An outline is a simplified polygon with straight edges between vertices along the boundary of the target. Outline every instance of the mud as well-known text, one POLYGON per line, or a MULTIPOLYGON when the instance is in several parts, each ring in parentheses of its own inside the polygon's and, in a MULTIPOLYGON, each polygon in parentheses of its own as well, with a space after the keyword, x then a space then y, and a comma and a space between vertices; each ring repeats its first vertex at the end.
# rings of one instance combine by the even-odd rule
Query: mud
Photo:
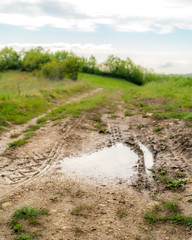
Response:
MULTIPOLYGON (((192 205, 185 203, 190 196, 192 188, 190 180, 184 192, 176 193, 166 192, 161 183, 154 180, 154 175, 146 169, 152 168, 156 171, 163 170, 172 174, 183 173, 190 179, 192 171, 192 132, 182 120, 168 120, 156 121, 150 113, 146 119, 139 115, 124 117, 123 111, 120 107, 114 120, 110 114, 106 114, 105 109, 99 109, 98 113, 102 115, 102 119, 107 125, 107 134, 100 134, 94 130, 95 122, 90 118, 95 112, 84 113, 81 117, 75 120, 65 119, 56 126, 52 121, 40 129, 36 133, 26 145, 5 152, 0 155, 1 164, 0 169, 0 203, 12 203, 6 208, 1 210, 2 222, 1 226, 0 239, 11 239, 12 233, 6 223, 10 218, 14 209, 25 205, 33 205, 50 209, 50 215, 47 219, 43 219, 37 231, 42 236, 36 239, 72 239, 134 239, 138 236, 142 239, 185 239, 189 239, 192 233, 191 229, 167 224, 162 225, 158 228, 153 230, 144 221, 142 217, 144 209, 157 202, 150 196, 157 190, 160 197, 169 199, 177 197, 183 197, 182 204, 183 209, 189 216, 192 212, 192 205), (119 175, 110 182, 94 181, 88 181, 85 175, 81 176, 61 172, 61 163, 65 158, 69 164, 70 158, 75 159, 85 154, 90 157, 92 153, 108 148, 114 149, 117 143, 126 147, 137 156, 132 166, 134 170, 134 177, 129 181, 119 175), (93 211, 83 217, 71 216, 70 210, 82 202, 94 206, 93 211), (128 215, 123 219, 118 219, 117 210, 120 208, 128 211, 128 215), (74 229, 74 225, 82 228, 84 233, 77 233, 74 229), (157 125, 163 127, 160 132, 154 131, 157 125), (55 203, 49 199, 57 197, 55 203)), ((122 170, 106 162, 105 165, 122 173, 122 170)), ((129 175, 129 171, 123 172, 123 176, 129 175)), ((65 170, 70 164, 62 166, 65 170)), ((90 168, 85 171, 90 173, 90 168)))

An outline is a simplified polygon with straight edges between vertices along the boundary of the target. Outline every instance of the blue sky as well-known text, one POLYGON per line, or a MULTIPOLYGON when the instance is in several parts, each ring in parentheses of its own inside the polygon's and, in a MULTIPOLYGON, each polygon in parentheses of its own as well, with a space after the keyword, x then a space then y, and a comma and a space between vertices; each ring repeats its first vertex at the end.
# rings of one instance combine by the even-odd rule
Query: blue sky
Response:
POLYGON ((96 56, 99 62, 106 59, 108 55, 113 54, 122 58, 130 57, 135 63, 154 70, 155 72, 170 73, 192 73, 192 0, 117 0, 119 1, 100 0, 95 1, 81 0, 0 0, 0 48, 7 46, 12 46, 18 50, 25 48, 26 49, 40 45, 52 51, 64 49, 71 50, 79 55, 88 57, 92 54, 96 56))

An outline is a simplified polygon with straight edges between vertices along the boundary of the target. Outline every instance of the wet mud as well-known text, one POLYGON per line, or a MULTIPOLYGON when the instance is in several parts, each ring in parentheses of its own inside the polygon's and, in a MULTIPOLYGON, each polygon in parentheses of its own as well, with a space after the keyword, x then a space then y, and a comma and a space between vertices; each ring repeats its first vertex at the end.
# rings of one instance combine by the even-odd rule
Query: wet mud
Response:
MULTIPOLYGON (((161 183, 155 180, 153 172, 147 169, 152 169, 157 172, 164 171, 173 175, 181 172, 190 178, 192 171, 192 132, 182 120, 155 120, 152 114, 145 119, 140 115, 125 117, 123 111, 119 110, 115 119, 111 118, 111 114, 106 114, 104 110, 100 108, 99 113, 106 124, 107 132, 101 133, 94 129, 95 122, 91 117, 96 112, 87 112, 77 119, 65 119, 56 125, 52 122, 39 129, 26 145, 2 152, 0 156, 0 203, 11 202, 11 206, 4 210, 2 215, 6 213, 6 221, 10 216, 15 206, 19 207, 25 204, 33 204, 37 203, 52 210, 53 222, 58 225, 53 228, 51 218, 44 225, 51 231, 43 232, 41 239, 130 239, 134 239, 142 234, 146 237, 153 233, 143 222, 142 216, 144 208, 155 201, 148 196, 153 192, 157 191, 165 197, 169 197, 161 183), (88 202, 97 207, 93 214, 80 220, 70 215, 69 210, 80 202, 88 202), (129 209, 129 214, 125 221, 120 221, 117 217, 116 212, 118 208, 129 209), (79 223, 86 228, 86 235, 79 235, 71 229, 79 223), (111 180, 109 182, 97 181, 99 177, 111 180), (55 195, 58 199, 55 205, 50 199, 54 199, 55 195), (161 126, 161 131, 155 131, 157 126, 161 126), (61 215, 66 217, 63 224, 61 215), (91 182, 89 177, 97 179, 91 182), (142 232, 140 226, 147 230, 142 232)), ((165 233, 163 239, 188 239, 192 231, 163 225, 160 232, 154 229, 153 239, 162 240, 162 232, 165 233)), ((9 230, 7 226, 3 225, 3 230, 0 234, 1 239, 9 239, 6 234, 9 230)), ((182 197, 190 196, 192 190, 190 183, 182 197)))

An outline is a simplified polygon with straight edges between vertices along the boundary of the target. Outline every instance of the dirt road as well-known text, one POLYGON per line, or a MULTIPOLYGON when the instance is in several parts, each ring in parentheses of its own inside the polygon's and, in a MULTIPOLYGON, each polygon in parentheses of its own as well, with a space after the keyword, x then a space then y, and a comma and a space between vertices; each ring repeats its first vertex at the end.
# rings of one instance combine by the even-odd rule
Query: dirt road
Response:
POLYGON ((15 236, 7 223, 15 209, 25 205, 35 206, 49 209, 49 215, 41 217, 39 225, 28 226, 29 232, 37 234, 36 239, 48 240, 101 239, 119 240, 128 239, 155 239, 160 240, 165 239, 190 239, 192 232, 190 227, 178 226, 167 223, 161 224, 155 228, 147 224, 143 218, 143 211, 150 207, 160 199, 182 198, 180 204, 185 214, 189 216, 192 212, 192 204, 186 201, 192 197, 191 192, 192 188, 190 179, 192 170, 192 132, 182 120, 169 120, 157 121, 150 112, 145 118, 139 115, 125 117, 123 110, 120 106, 114 118, 102 108, 82 114, 79 119, 65 119, 56 125, 52 122, 47 123, 44 127, 40 128, 26 145, 1 153, 0 199, 1 199, 0 240, 11 239, 15 236), (67 157, 80 156, 84 153, 91 153, 116 144, 122 143, 137 153, 138 159, 135 176, 130 180, 115 178, 114 180, 100 179, 61 172, 61 161, 67 157), (162 171, 171 176, 184 173, 189 182, 182 191, 168 191, 162 181, 155 179, 155 174, 146 170, 144 153, 138 143, 144 144, 152 153, 154 162, 153 169, 156 173, 162 171), (106 133, 100 133, 94 129, 95 122, 94 116, 99 114, 106 125, 106 133), (81 214, 73 215, 72 210, 84 204, 81 214))

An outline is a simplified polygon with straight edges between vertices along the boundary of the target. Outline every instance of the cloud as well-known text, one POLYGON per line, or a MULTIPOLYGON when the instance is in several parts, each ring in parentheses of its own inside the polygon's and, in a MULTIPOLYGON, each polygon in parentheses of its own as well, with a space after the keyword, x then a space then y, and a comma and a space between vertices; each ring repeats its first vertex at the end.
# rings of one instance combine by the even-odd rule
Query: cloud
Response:
POLYGON ((81 31, 85 32, 96 31, 97 24, 107 24, 113 27, 116 31, 129 32, 155 32, 160 34, 171 33, 175 28, 192 30, 192 2, 188 0, 133 0, 120 0, 116 1, 102 0, 93 1, 81 0, 24 0, 0 0, 0 24, 6 24, 20 26, 29 29, 37 29, 47 25, 59 28, 75 31, 81 31))
POLYGON ((174 66, 176 64, 172 62, 168 62, 160 66, 160 68, 169 68, 174 66))

